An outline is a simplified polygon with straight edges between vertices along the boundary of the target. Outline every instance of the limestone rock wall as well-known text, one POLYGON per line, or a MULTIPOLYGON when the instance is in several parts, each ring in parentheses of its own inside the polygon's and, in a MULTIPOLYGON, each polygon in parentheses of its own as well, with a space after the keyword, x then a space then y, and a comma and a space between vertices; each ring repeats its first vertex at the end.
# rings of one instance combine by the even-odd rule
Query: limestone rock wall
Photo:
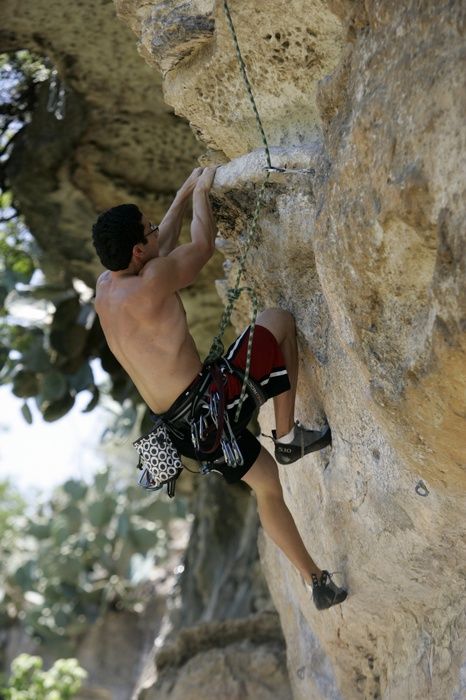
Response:
MULTIPOLYGON (((263 563, 286 637, 290 680, 296 700, 327 698, 461 699, 465 694, 465 414, 465 75, 465 6, 458 0, 447 3, 385 0, 324 0, 280 2, 231 2, 230 7, 276 165, 314 169, 315 175, 272 175, 257 240, 248 264, 247 279, 255 284, 263 305, 278 305, 293 311, 298 321, 301 357, 298 410, 300 419, 317 424, 327 415, 334 435, 332 448, 280 471, 286 498, 313 556, 322 567, 342 572, 338 580, 349 587, 350 596, 342 607, 317 614, 296 572, 265 537, 261 545, 263 563)), ((221 231, 240 251, 265 163, 220 2, 114 0, 118 11, 137 34, 143 56, 163 73, 164 99, 189 121, 218 162, 230 161, 219 169, 214 188, 221 231)), ((262 428, 272 428, 272 410, 263 411, 262 428)), ((236 318, 239 324, 247 318, 244 304, 236 318)))
POLYGON ((138 700, 191 700, 225 698, 232 700, 291 700, 292 696, 285 661, 285 645, 277 614, 272 612, 264 612, 247 618, 201 624, 193 628, 182 630, 174 641, 165 645, 156 656, 158 675, 157 682, 139 691, 138 700))

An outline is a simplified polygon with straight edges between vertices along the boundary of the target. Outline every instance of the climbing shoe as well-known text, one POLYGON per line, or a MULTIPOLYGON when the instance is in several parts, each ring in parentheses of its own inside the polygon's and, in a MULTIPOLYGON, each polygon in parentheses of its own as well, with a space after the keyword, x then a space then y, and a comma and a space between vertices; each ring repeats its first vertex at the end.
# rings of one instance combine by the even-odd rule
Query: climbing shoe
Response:
POLYGON ((323 570, 320 576, 320 580, 314 573, 312 576, 312 593, 314 604, 318 610, 324 610, 341 603, 347 598, 347 591, 335 585, 331 578, 331 574, 327 571, 323 570))
POLYGON ((331 432, 330 428, 327 424, 322 431, 315 431, 306 429, 297 421, 294 427, 294 433, 293 440, 289 443, 283 443, 276 439, 276 431, 272 431, 275 447, 275 460, 281 464, 290 464, 300 459, 305 455, 322 449, 331 443, 331 432))

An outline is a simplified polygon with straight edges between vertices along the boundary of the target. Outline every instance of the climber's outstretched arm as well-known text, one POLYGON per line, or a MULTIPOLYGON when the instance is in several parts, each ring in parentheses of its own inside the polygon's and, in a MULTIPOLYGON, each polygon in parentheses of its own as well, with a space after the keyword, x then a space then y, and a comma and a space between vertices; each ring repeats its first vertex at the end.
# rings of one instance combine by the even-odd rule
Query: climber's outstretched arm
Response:
POLYGON ((193 213, 191 225, 191 238, 193 243, 209 249, 212 255, 215 249, 215 238, 217 229, 212 211, 209 197, 209 193, 215 177, 216 167, 210 167, 203 170, 202 174, 198 180, 193 191, 193 213))
POLYGON ((159 256, 167 256, 177 245, 181 230, 183 219, 185 213, 191 196, 194 190, 196 184, 203 172, 203 168, 196 168, 179 189, 172 204, 163 219, 159 226, 159 256))
MULTIPOLYGON (((193 200, 193 213, 191 225, 191 242, 177 246, 167 255, 158 255, 148 260, 139 271, 137 276, 139 281, 138 288, 135 293, 140 293, 142 297, 150 299, 152 304, 156 304, 175 292, 193 283, 201 270, 215 252, 215 244, 216 226, 209 199, 209 194, 215 175, 216 167, 211 167, 203 170, 197 178, 192 190, 193 200)), ((138 307, 144 302, 138 301, 138 307)))

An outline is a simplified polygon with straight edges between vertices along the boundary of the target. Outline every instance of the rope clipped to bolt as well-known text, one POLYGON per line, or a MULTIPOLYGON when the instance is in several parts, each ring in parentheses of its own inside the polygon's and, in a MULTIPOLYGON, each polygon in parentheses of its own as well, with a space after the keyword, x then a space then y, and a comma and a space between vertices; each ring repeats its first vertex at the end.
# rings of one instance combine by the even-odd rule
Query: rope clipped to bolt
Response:
POLYGON ((255 209, 246 236, 244 248, 238 262, 238 270, 234 287, 228 289, 227 294, 228 303, 222 315, 218 333, 214 338, 208 355, 205 362, 207 364, 217 359, 223 354, 224 348, 222 340, 226 329, 230 321, 235 304, 243 291, 247 292, 251 300, 252 310, 249 336, 248 341, 244 377, 238 404, 235 415, 235 421, 238 421, 241 409, 246 396, 248 382, 250 371, 253 338, 255 329, 258 307, 257 297, 254 290, 250 287, 240 287, 241 278, 244 274, 246 258, 255 236, 259 214, 263 205, 266 186, 270 174, 274 169, 271 163, 270 151, 265 133, 256 104, 239 45, 238 39, 228 5, 227 0, 223 0, 223 6, 224 10, 235 48, 239 66, 255 117, 258 129, 261 135, 267 162, 266 174, 257 196, 255 209))

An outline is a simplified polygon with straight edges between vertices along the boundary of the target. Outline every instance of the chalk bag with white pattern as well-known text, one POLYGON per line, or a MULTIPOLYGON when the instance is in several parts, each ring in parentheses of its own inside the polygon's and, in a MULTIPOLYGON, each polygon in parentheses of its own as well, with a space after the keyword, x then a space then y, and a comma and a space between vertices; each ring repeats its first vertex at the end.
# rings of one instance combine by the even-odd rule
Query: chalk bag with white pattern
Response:
POLYGON ((148 490, 159 490, 166 484, 168 496, 173 497, 175 493, 175 483, 183 468, 179 453, 173 444, 164 423, 160 420, 150 432, 132 443, 139 455, 139 462, 138 467, 143 472, 139 480, 139 485, 148 490))

